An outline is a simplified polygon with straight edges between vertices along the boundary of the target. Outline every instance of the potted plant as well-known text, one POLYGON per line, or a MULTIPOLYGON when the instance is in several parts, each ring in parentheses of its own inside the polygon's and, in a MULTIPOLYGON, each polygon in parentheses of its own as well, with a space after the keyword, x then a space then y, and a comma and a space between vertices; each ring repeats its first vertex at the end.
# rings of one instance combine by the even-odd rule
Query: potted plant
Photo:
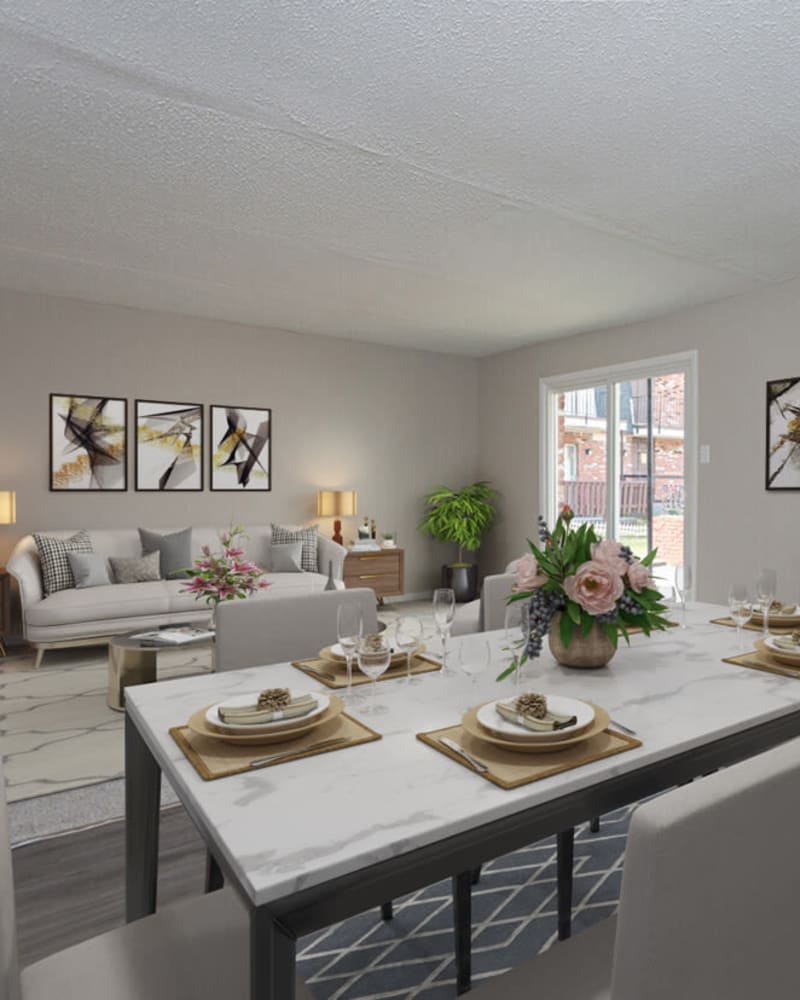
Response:
POLYGON ((488 481, 480 481, 456 490, 443 486, 438 486, 424 498, 428 509, 417 527, 439 541, 455 543, 458 547, 457 561, 442 566, 442 586, 453 588, 458 602, 472 601, 477 595, 478 576, 476 563, 464 562, 464 551, 474 552, 478 550, 484 535, 491 525, 496 513, 494 503, 498 495, 488 481))
POLYGON ((382 548, 392 548, 396 547, 396 538, 394 532, 383 532, 382 535, 382 548))

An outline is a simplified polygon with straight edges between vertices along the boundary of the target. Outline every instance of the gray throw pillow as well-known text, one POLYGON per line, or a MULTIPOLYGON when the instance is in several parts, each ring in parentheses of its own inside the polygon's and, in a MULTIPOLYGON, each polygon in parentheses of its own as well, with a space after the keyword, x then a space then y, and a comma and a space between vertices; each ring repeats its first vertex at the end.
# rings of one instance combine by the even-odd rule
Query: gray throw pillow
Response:
POLYGON ((44 594, 48 596, 59 591, 75 587, 75 580, 69 563, 67 552, 91 553, 93 549, 91 539, 84 529, 66 539, 56 538, 35 533, 33 537, 39 553, 44 594))
POLYGON ((300 541, 302 542, 302 552, 301 563, 302 569, 308 572, 318 572, 318 566, 317 550, 318 546, 318 525, 307 528, 291 529, 273 523, 271 527, 272 531, 271 545, 278 545, 300 541))
POLYGON ((108 558, 116 584, 122 584, 157 581, 161 579, 160 566, 160 553, 156 551, 144 556, 129 558, 114 557, 108 558))
POLYGON ((163 579, 180 579, 189 577, 191 565, 191 549, 192 529, 190 527, 170 534, 162 534, 145 529, 139 528, 139 532, 143 556, 156 551, 160 553, 160 568, 163 579))
POLYGON ((270 572, 287 572, 291 573, 304 572, 302 565, 302 554, 303 542, 299 541, 280 544, 271 544, 269 551, 269 559, 268 563, 270 572))
POLYGON ((112 584, 112 581, 109 574, 106 557, 98 553, 82 553, 69 551, 67 555, 71 571, 75 580, 75 587, 80 589, 112 584))

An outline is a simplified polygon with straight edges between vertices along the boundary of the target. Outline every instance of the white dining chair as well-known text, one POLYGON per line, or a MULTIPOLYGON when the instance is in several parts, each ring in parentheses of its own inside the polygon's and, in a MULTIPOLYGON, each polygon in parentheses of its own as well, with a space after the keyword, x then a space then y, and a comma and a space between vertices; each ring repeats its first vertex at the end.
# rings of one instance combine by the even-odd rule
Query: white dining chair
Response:
POLYGON ((361 606, 364 633, 377 632, 376 598, 372 589, 358 588, 292 596, 224 602, 218 606, 216 614, 216 671, 225 671, 315 657, 323 647, 337 642, 337 610, 344 602, 355 602, 361 606))
POLYGON ((534 1000, 722 1000, 750 1000, 765 993, 772 1000, 795 1000, 798 994, 797 949, 797 917, 800 898, 800 859, 797 845, 800 826, 800 740, 794 740, 768 752, 674 790, 639 807, 634 813, 628 839, 618 914, 472 991, 473 1000, 534 1000))
MULTIPOLYGON (((249 1000, 250 943, 248 914, 233 890, 224 890, 164 907, 155 914, 97 936, 21 968, 18 962, 14 888, 3 770, 0 759, 0 1000, 189 1000, 249 1000)), ((313 1000, 307 988, 298 979, 297 998, 313 1000)))

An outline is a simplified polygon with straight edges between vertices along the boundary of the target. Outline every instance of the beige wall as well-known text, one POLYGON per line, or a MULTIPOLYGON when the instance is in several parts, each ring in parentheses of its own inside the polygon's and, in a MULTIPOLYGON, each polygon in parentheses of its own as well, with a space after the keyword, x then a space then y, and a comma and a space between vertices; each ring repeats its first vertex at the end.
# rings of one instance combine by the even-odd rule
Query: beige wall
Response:
POLYGON ((760 565, 777 567, 781 596, 800 599, 800 492, 768 492, 764 489, 766 380, 800 375, 800 280, 772 289, 681 312, 660 320, 543 343, 490 358, 480 364, 480 475, 495 481, 503 492, 500 521, 481 554, 483 571, 496 571, 524 549, 526 537, 535 537, 535 523, 539 508, 538 378, 695 349, 699 351, 699 442, 711 446, 711 464, 699 466, 698 552, 696 556, 698 593, 702 599, 726 601, 729 584, 735 579, 752 585, 760 565))
MULTIPOLYGON (((314 521, 317 486, 357 488, 360 512, 376 518, 378 530, 396 530, 406 553, 406 591, 418 593, 435 585, 440 565, 452 553, 416 532, 424 493, 441 481, 456 487, 474 479, 477 471, 477 361, 425 352, 403 350, 166 314, 0 291, 0 362, 3 374, 0 396, 0 487, 17 490, 18 524, 0 528, 0 562, 4 561, 17 537, 33 529, 123 526, 178 526, 193 523, 314 521), (136 493, 133 489, 133 462, 129 453, 129 491, 122 493, 51 493, 48 489, 48 393, 102 394, 128 397, 130 422, 135 398, 273 407, 272 493, 212 493, 207 489, 201 493, 136 493)), ((356 521, 349 521, 344 535, 355 533, 356 521)), ((331 534, 329 519, 321 527, 331 534)))

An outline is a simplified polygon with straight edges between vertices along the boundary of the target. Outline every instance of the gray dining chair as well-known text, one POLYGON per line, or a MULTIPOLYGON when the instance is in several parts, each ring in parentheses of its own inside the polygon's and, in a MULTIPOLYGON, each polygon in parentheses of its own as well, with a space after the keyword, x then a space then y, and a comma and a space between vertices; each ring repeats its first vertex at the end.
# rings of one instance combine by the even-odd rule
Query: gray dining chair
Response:
MULTIPOLYGON (((248 913, 233 890, 221 891, 168 906, 151 916, 91 938, 20 969, 18 961, 14 887, 3 769, 0 758, 0 1000, 92 1000, 220 1000, 249 1000, 250 936, 248 913)), ((307 988, 298 979, 297 996, 303 1000, 313 1000, 307 988)))
POLYGON ((292 596, 279 596, 220 603, 216 613, 216 670, 225 671, 315 657, 323 646, 337 642, 337 612, 342 603, 353 602, 361 605, 364 633, 377 632, 376 598, 372 589, 358 588, 292 596))
POLYGON ((797 842, 800 825, 800 739, 667 793, 640 806, 634 813, 628 838, 618 915, 552 948, 509 973, 489 980, 471 993, 475 1000, 532 1000, 533 996, 555 1000, 747 1000, 766 992, 772 1000, 795 1000, 798 994, 796 950, 800 870, 797 842))

